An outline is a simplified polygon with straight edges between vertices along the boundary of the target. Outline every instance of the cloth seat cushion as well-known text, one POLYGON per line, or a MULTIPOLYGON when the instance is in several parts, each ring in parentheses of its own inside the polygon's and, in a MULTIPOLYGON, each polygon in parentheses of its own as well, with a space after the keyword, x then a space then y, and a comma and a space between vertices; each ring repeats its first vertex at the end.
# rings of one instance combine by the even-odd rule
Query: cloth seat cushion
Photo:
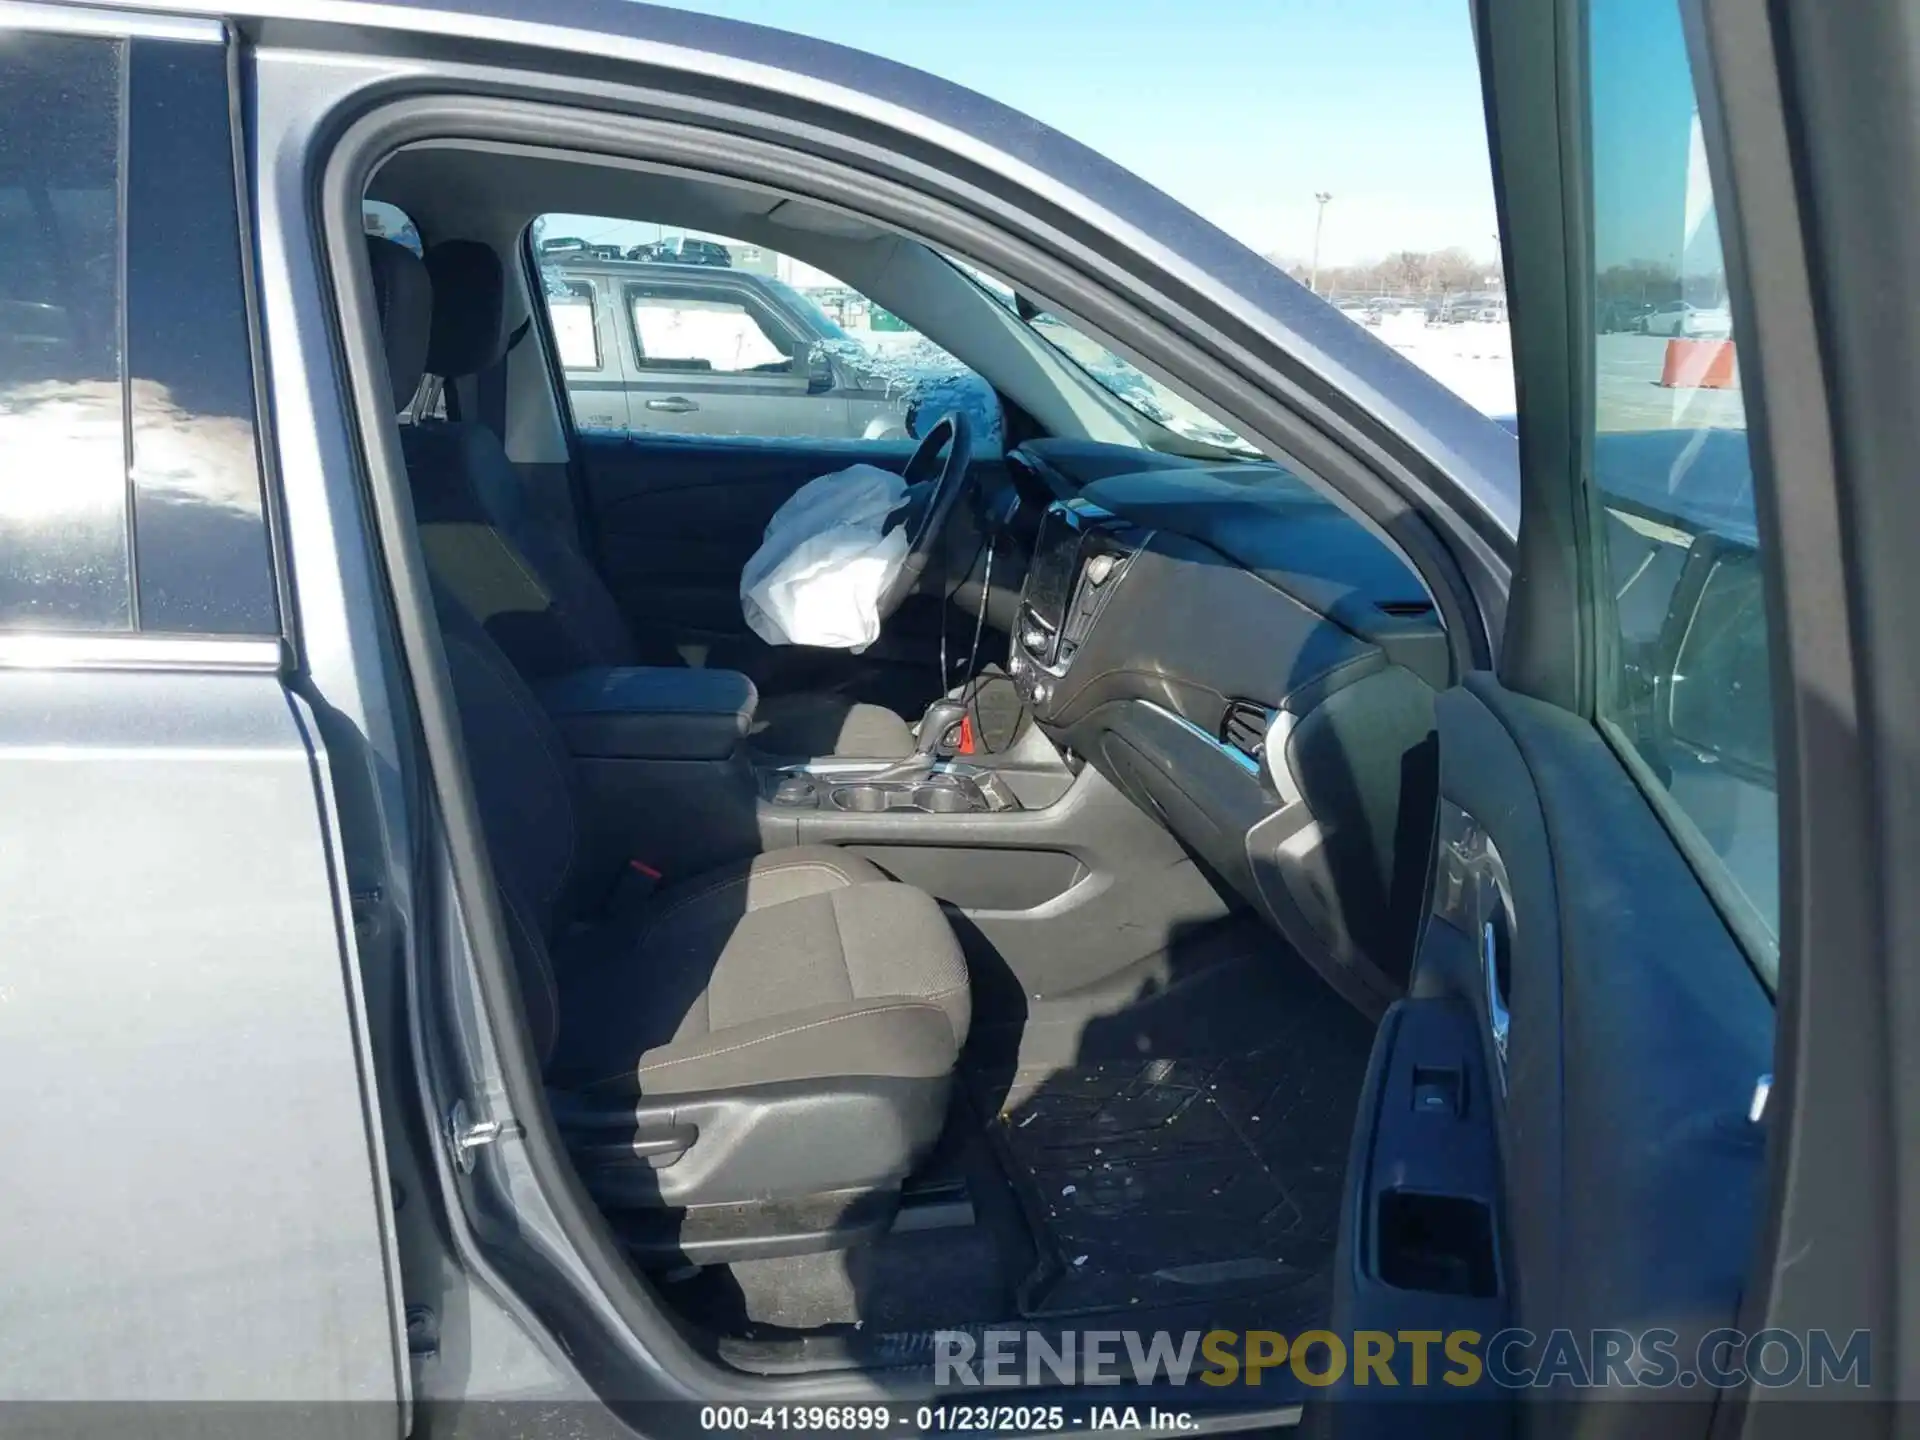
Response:
POLYGON ((564 944, 558 959, 560 1010, 553 1079, 571 1088, 598 1093, 660 1095, 845 1077, 939 1078, 950 1074, 967 1033, 970 1001, 964 957, 937 903, 923 891, 889 881, 872 863, 827 847, 802 847, 763 855, 662 892, 644 905, 564 944))

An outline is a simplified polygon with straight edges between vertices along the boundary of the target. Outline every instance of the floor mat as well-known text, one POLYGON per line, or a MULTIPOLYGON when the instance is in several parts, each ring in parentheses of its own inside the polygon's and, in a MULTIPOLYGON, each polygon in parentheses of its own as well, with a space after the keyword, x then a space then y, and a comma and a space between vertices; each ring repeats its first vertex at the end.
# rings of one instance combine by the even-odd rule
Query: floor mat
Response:
MULTIPOLYGON (((990 1082, 976 1074, 975 1091, 989 1105, 996 1090, 1006 1098, 991 1125, 1035 1231, 1039 1261, 1016 1295, 1023 1315, 1041 1317, 1326 1288, 1336 1241, 1347 1147, 1372 1028, 1338 1002, 1302 991, 1261 1014, 1269 1029, 1261 1046, 1235 1055, 1159 1054, 1019 1070, 990 1082)), ((1196 1015, 1184 1047, 1204 1052, 1206 1024, 1196 1015)))

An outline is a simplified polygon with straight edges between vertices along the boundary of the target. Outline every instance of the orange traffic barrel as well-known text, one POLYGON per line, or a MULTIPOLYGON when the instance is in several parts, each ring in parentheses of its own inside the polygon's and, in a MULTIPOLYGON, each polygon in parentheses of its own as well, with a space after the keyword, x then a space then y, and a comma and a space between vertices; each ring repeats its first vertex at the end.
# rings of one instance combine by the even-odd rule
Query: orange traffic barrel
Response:
POLYGON ((1728 340, 1702 340, 1675 338, 1668 341, 1660 385, 1668 388, 1738 389, 1737 364, 1734 341, 1728 340))

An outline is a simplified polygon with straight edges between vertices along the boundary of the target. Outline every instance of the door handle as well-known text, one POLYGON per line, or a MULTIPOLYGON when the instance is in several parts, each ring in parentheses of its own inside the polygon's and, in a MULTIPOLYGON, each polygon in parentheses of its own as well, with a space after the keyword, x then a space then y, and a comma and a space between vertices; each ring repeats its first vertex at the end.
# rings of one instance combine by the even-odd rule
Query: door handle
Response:
POLYGON ((1481 953, 1488 1023, 1501 1073, 1501 1084, 1504 1092, 1510 1032, 1510 1017, 1499 972, 1498 959, 1498 940, 1494 923, 1490 920, 1482 922, 1481 953))
POLYGON ((646 402, 646 407, 650 410, 678 414, 694 412, 699 409, 699 404, 683 396, 673 396, 660 399, 651 399, 646 402))

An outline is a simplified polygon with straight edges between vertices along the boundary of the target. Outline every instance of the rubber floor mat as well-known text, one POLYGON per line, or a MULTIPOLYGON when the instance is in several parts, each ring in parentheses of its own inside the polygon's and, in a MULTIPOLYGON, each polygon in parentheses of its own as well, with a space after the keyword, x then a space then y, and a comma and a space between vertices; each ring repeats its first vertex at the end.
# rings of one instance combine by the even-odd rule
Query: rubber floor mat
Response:
POLYGON ((1255 1053, 1219 1059, 1151 1058, 1110 1061, 1014 1075, 1008 1107, 991 1122, 1036 1233, 1040 1261, 1017 1295, 1024 1316, 1054 1316, 1327 1286, 1336 1239, 1348 1140, 1368 1053, 1365 1027, 1337 1023, 1318 1032, 1301 1026, 1255 1053))

